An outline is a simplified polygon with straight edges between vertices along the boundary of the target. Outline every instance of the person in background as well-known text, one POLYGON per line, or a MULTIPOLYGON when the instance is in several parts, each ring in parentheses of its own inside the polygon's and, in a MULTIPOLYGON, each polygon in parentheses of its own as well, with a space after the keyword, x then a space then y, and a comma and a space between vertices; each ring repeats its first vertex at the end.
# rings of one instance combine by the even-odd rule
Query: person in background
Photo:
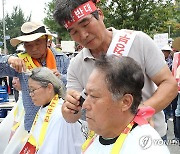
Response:
POLYGON ((20 83, 19 78, 15 77, 13 77, 12 83, 14 88, 18 91, 19 91, 19 96, 17 102, 17 106, 14 112, 14 117, 15 115, 14 120, 14 122, 12 130, 11 135, 13 135, 15 131, 16 131, 20 124, 23 119, 24 121, 24 113, 25 115, 24 110, 22 98, 21 86, 20 83))
POLYGON ((19 145, 25 134, 26 135, 27 135, 27 131, 24 130, 24 109, 22 99, 21 86, 18 78, 17 77, 13 77, 12 83, 15 90, 19 91, 19 96, 16 104, 10 112, 3 121, 1 125, 2 125, 0 129, 2 134, 1 133, 0 135, 1 141, 0 152, 6 154, 6 153, 10 154, 13 154, 14 149, 19 146, 19 145), (5 129, 5 134, 7 135, 4 135, 2 128, 5 129), (2 137, 1 135, 2 135, 4 136, 2 137))
MULTIPOLYGON (((175 138, 178 138, 178 134, 176 125, 176 121, 175 112, 177 106, 178 94, 169 105, 163 110, 165 114, 166 123, 168 124, 168 119, 172 117, 173 119, 174 132, 175 138)), ((166 62, 170 70, 172 71, 173 56, 173 52, 171 47, 167 44, 168 45, 163 46, 161 49, 164 55, 165 59, 166 62)))
MULTIPOLYGON (((17 53, 25 52, 25 48, 24 48, 23 44, 19 44, 16 49, 16 53, 19 54, 17 53)), ((14 90, 14 96, 16 103, 18 101, 19 95, 19 90, 17 90, 17 88, 12 89, 14 90)), ((16 77, 12 78, 14 79, 14 83, 15 87, 17 85, 19 85, 15 83, 17 82, 16 77)), ((17 79, 19 80, 18 77, 17 79)), ((19 81, 18 80, 18 82, 19 82, 19 81)))
POLYGON ((174 140, 176 140, 180 141, 180 95, 178 95, 177 107, 175 111, 176 117, 176 126, 178 135, 177 137, 176 135, 174 140))
POLYGON ((64 119, 61 112, 61 108, 64 101, 62 98, 63 95, 62 90, 62 84, 59 78, 49 69, 45 67, 41 67, 33 69, 29 76, 28 82, 29 90, 30 95, 35 105, 40 107, 39 111, 38 111, 34 120, 33 125, 31 129, 29 138, 20 153, 21 154, 26 154, 27 151, 32 154, 50 154, 48 153, 57 154, 80 154, 81 149, 81 145, 83 142, 83 137, 81 131, 79 122, 72 124, 67 123, 64 119))
POLYGON ((13 95, 14 93, 13 92, 13 88, 12 83, 13 77, 8 77, 8 81, 9 85, 8 90, 9 95, 13 95))
MULTIPOLYGON (((171 55, 172 49, 168 44, 164 46, 161 48, 162 53, 163 52, 165 59, 166 62, 170 70, 172 71, 172 67, 173 57, 171 55)), ((164 111, 165 115, 166 123, 167 121, 170 117, 171 117, 173 113, 172 112, 172 103, 168 105, 163 111, 164 111)))
MULTIPOLYGON (((180 143, 180 94, 178 93, 177 107, 175 111, 176 124, 177 132, 174 139, 175 141, 179 141, 180 143)), ((179 51, 180 53, 180 37, 179 37, 175 39, 172 44, 173 48, 178 52, 179 51)), ((180 79, 180 74, 179 77, 180 79)))
POLYGON ((56 44, 55 49, 59 52, 61 52, 62 51, 61 44, 56 44))
POLYGON ((154 108, 156 113, 153 117, 154 126, 162 138, 166 139, 167 124, 165 123, 165 119, 164 114, 162 110, 172 101, 177 94, 177 83, 173 77, 165 61, 162 53, 154 42, 149 36, 144 33, 139 31, 127 30, 117 30, 111 27, 107 29, 103 21, 104 17, 102 10, 96 5, 98 1, 94 0, 57 0, 55 6, 54 17, 57 23, 64 26, 68 31, 72 39, 84 47, 71 61, 68 69, 67 78, 67 89, 66 100, 63 106, 63 115, 65 119, 69 122, 74 122, 81 117, 81 107, 79 104, 80 93, 86 86, 89 77, 94 67, 94 63, 99 58, 102 53, 109 55, 113 54, 131 57, 135 60, 140 64, 144 74, 145 79, 145 83, 143 89, 143 97, 142 101, 141 106, 150 106, 154 108), (157 85, 157 89, 155 88, 154 83, 157 85), (73 114, 79 111, 78 114, 73 114))
POLYGON ((171 53, 172 51, 172 49, 168 44, 164 46, 161 48, 161 50, 163 53, 167 64, 170 70, 172 70, 172 64, 173 58, 171 53))
POLYGON ((30 131, 35 116, 40 107, 36 106, 35 106, 29 94, 28 87, 28 77, 26 73, 34 68, 39 67, 45 66, 53 70, 54 72, 57 76, 61 76, 61 80, 66 84, 66 76, 67 70, 69 63, 69 58, 62 55, 56 55, 56 53, 54 49, 50 50, 47 46, 47 40, 53 36, 49 33, 46 28, 42 23, 34 22, 25 22, 21 27, 21 32, 22 32, 21 36, 14 38, 11 39, 10 42, 12 46, 16 46, 21 43, 23 43, 25 50, 25 52, 17 54, 18 55, 0 55, 0 76, 4 76, 5 75, 18 77, 20 81, 21 85, 23 102, 25 113, 24 122, 25 130, 30 131))
POLYGON ((0 87, 6 90, 7 94, 8 92, 8 87, 7 76, 4 76, 0 77, 0 87))
POLYGON ((160 153, 167 154, 171 154, 166 146, 158 145, 153 144, 149 146, 153 140, 162 140, 158 133, 149 125, 145 118, 151 117, 154 112, 154 109, 150 107, 140 108, 138 111, 138 107, 142 99, 142 89, 144 85, 144 76, 141 68, 136 61, 129 57, 103 56, 95 62, 95 67, 88 80, 86 87, 86 93, 87 97, 82 107, 86 110, 86 120, 87 120, 89 129, 94 131, 98 135, 94 135, 91 139, 86 140, 85 144, 82 146, 84 154, 90 154, 94 153, 103 154, 107 153, 118 154, 132 154, 136 153, 139 154, 160 153), (143 139, 151 139, 145 143, 144 143, 143 139))

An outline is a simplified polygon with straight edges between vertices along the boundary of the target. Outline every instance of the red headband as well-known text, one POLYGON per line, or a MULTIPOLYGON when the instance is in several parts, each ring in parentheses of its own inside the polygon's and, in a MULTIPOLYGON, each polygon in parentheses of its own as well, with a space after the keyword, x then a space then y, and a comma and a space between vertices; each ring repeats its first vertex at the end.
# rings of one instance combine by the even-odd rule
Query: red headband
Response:
POLYGON ((65 28, 68 28, 69 27, 76 22, 85 16, 95 11, 96 10, 97 10, 96 6, 95 5, 92 1, 89 1, 81 5, 72 11, 72 20, 70 21, 65 21, 65 25, 64 23, 65 28))

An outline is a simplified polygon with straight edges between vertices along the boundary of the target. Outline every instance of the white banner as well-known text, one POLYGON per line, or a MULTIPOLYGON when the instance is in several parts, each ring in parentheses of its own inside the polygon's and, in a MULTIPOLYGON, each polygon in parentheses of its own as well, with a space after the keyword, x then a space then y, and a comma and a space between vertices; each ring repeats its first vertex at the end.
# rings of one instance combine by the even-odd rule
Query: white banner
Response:
POLYGON ((168 44, 168 33, 161 33, 163 34, 158 34, 154 35, 154 40, 156 44, 157 44, 160 49, 164 46, 168 44))

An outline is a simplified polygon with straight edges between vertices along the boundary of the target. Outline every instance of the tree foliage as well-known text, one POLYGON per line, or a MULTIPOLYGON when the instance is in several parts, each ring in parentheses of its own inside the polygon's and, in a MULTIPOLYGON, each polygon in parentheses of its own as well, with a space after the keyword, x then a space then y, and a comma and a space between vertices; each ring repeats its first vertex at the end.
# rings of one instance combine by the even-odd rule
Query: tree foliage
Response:
MULTIPOLYGON (((24 22, 29 21, 30 21, 31 17, 31 15, 30 15, 27 17, 25 17, 23 12, 21 8, 17 6, 13 8, 13 10, 12 14, 6 14, 4 18, 5 19, 6 31, 5 30, 6 36, 10 36, 10 38, 14 38, 15 37, 20 36, 21 33, 20 28, 24 22)), ((6 40, 7 45, 8 53, 14 53, 16 49, 17 48, 12 47, 10 44, 10 39, 6 40)), ((3 41, 3 37, 4 39, 3 32, 3 20, 0 20, 0 41, 4 42, 3 41)))
POLYGON ((70 37, 66 29, 62 26, 58 25, 57 21, 56 23, 53 17, 53 14, 55 6, 55 0, 51 0, 53 1, 46 4, 45 12, 47 16, 44 19, 44 23, 51 31, 52 32, 56 33, 58 36, 60 41, 61 40, 70 40, 70 37))
MULTIPOLYGON (((169 25, 171 29, 171 35, 174 37, 179 36, 180 30, 179 20, 180 16, 179 11, 179 2, 180 0, 176 0, 176 5, 172 4, 172 0, 109 0, 101 0, 99 6, 103 11, 105 18, 104 20, 107 27, 111 27, 112 26, 118 29, 122 29, 122 28, 138 30, 143 31, 147 33, 152 36, 156 33, 167 33, 169 29, 169 25)), ((52 2, 49 2, 46 10, 47 16, 44 20, 44 23, 52 30, 58 32, 59 36, 64 40, 68 40, 69 38, 68 34, 64 27, 59 27, 57 23, 54 21, 53 16, 54 6, 55 0, 52 0, 52 2)))
POLYGON ((178 22, 179 21, 175 18, 178 16, 178 12, 177 5, 173 5, 172 0, 112 0, 108 5, 106 0, 101 0, 101 7, 103 10, 105 17, 105 22, 107 27, 112 26, 118 29, 122 29, 122 28, 138 30, 143 31, 149 34, 150 35, 152 35, 156 33, 168 32, 168 26, 171 26, 173 29, 175 25, 171 24, 170 20, 171 21, 175 21, 172 23, 177 24, 178 22))

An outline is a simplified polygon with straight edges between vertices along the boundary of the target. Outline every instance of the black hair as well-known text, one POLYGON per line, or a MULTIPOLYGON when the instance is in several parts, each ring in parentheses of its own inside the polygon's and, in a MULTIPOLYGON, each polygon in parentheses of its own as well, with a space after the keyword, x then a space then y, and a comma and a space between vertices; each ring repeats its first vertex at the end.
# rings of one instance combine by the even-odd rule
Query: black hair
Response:
POLYGON ((142 70, 140 66, 136 61, 129 57, 125 57, 109 56, 102 55, 100 59, 95 62, 95 68, 99 69, 101 72, 105 74, 105 81, 107 85, 109 91, 112 93, 113 99, 117 100, 122 98, 123 95, 127 94, 131 94, 133 97, 133 102, 131 108, 130 108, 132 113, 135 114, 142 99, 142 89, 144 85, 144 76, 142 70))
MULTIPOLYGON (((57 21, 59 25, 64 25, 65 23, 65 21, 71 21, 72 19, 72 14, 71 14, 74 9, 83 4, 89 1, 90 0, 56 0, 55 7, 56 5, 55 10, 53 16, 55 20, 56 21, 57 21)), ((98 19, 98 17, 97 12, 99 11, 94 11, 96 12, 92 13, 95 18, 98 19)), ((93 0, 93 1, 95 4, 97 0, 93 0)))

